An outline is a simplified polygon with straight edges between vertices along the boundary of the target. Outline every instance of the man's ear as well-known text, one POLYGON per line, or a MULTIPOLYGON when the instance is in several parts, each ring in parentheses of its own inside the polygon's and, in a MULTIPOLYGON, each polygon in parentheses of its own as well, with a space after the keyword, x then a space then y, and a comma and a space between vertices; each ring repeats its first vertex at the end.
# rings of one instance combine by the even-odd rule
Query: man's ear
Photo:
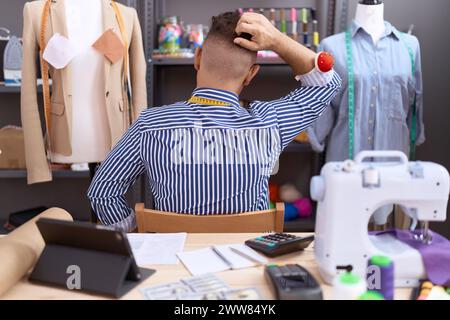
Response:
POLYGON ((260 68, 260 66, 255 64, 250 69, 245 79, 244 80, 243 84, 244 86, 248 86, 251 82, 252 80, 257 74, 260 68))
POLYGON ((198 47, 197 47, 195 51, 194 66, 195 70, 199 72, 201 59, 202 53, 202 48, 198 47))

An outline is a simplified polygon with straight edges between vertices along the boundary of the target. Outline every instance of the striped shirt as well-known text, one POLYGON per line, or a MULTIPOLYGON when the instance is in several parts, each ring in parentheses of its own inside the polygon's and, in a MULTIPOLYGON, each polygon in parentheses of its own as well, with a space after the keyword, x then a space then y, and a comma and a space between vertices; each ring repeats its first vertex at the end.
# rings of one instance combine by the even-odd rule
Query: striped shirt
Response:
POLYGON ((124 194, 141 174, 146 171, 156 209, 183 214, 231 214, 268 209, 268 180, 282 150, 302 131, 321 115, 340 88, 341 81, 336 72, 322 73, 314 70, 300 78, 302 86, 281 99, 265 102, 256 100, 246 109, 240 106, 238 97, 235 93, 211 88, 198 88, 193 93, 193 97, 221 102, 208 105, 185 101, 161 107, 145 110, 117 144, 99 168, 88 191, 91 204, 99 219, 104 225, 111 225, 129 232, 136 227, 134 211, 126 204, 124 194))

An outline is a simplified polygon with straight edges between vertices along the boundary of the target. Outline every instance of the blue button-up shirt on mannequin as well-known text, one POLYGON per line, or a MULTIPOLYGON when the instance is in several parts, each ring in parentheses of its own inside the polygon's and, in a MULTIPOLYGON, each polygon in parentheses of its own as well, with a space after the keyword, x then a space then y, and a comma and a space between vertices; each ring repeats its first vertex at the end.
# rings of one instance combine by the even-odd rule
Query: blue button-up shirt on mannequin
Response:
MULTIPOLYGON (((370 35, 354 21, 351 26, 354 71, 355 75, 355 119, 354 154, 364 150, 399 150, 409 155, 410 132, 412 113, 412 105, 416 94, 417 118, 417 128, 416 145, 422 144, 425 140, 423 120, 423 107, 422 74, 419 42, 416 37, 409 35, 401 35, 399 31, 389 23, 385 22, 385 33, 378 43, 374 44, 370 35), (413 79, 411 61, 405 40, 415 54, 415 76, 413 79)), ((323 115, 309 128, 308 133, 311 144, 316 151, 321 152, 327 147, 326 161, 341 161, 349 158, 348 107, 348 85, 345 40, 345 32, 323 39, 319 49, 330 52, 335 56, 335 69, 343 80, 342 88, 323 115)))

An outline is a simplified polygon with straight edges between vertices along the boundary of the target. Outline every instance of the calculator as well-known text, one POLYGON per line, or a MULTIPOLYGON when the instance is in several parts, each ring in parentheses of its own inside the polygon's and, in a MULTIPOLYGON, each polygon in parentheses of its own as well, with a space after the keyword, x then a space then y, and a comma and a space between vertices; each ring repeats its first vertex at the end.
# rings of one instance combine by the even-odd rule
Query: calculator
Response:
POLYGON ((316 279, 303 267, 297 264, 289 264, 285 265, 275 264, 270 264, 265 267, 265 275, 270 284, 275 296, 279 300, 321 300, 323 299, 321 287, 316 279))
POLYGON ((267 235, 258 237, 254 239, 248 240, 244 243, 248 246, 260 252, 269 257, 274 257, 293 252, 302 250, 309 246, 310 243, 314 240, 314 236, 304 237, 299 237, 294 235, 283 233, 275 233, 267 235))

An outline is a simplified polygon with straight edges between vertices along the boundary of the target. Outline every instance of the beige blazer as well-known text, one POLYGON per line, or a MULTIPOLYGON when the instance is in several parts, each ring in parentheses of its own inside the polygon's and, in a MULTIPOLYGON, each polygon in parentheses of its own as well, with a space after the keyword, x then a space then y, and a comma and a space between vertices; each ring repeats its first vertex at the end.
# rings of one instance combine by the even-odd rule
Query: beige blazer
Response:
MULTIPOLYGON (((45 0, 39 0, 26 3, 24 9, 23 48, 23 58, 21 100, 21 114, 24 133, 26 161, 29 184, 41 182, 52 181, 52 176, 46 154, 46 145, 41 126, 40 107, 43 103, 38 103, 36 82, 38 68, 39 40, 42 14, 45 0)), ((105 84, 104 94, 111 137, 111 148, 125 132, 129 123, 129 115, 131 106, 134 121, 147 105, 146 82, 146 61, 143 46, 142 34, 137 14, 135 9, 118 4, 123 18, 129 43, 130 77, 132 92, 132 106, 129 105, 125 87, 122 80, 123 58, 113 65, 105 56, 105 70, 104 74, 105 84)), ((50 66, 50 76, 52 80, 50 145, 53 152, 68 156, 72 153, 71 140, 72 111, 71 74, 71 68, 70 64, 62 70, 56 70, 50 66)), ((67 31, 64 4, 64 0, 52 0, 50 14, 45 32, 45 38, 46 44, 54 34, 58 33, 67 37, 67 31)), ((110 0, 103 0, 103 18, 104 30, 112 29, 122 39, 119 26, 110 0)))

